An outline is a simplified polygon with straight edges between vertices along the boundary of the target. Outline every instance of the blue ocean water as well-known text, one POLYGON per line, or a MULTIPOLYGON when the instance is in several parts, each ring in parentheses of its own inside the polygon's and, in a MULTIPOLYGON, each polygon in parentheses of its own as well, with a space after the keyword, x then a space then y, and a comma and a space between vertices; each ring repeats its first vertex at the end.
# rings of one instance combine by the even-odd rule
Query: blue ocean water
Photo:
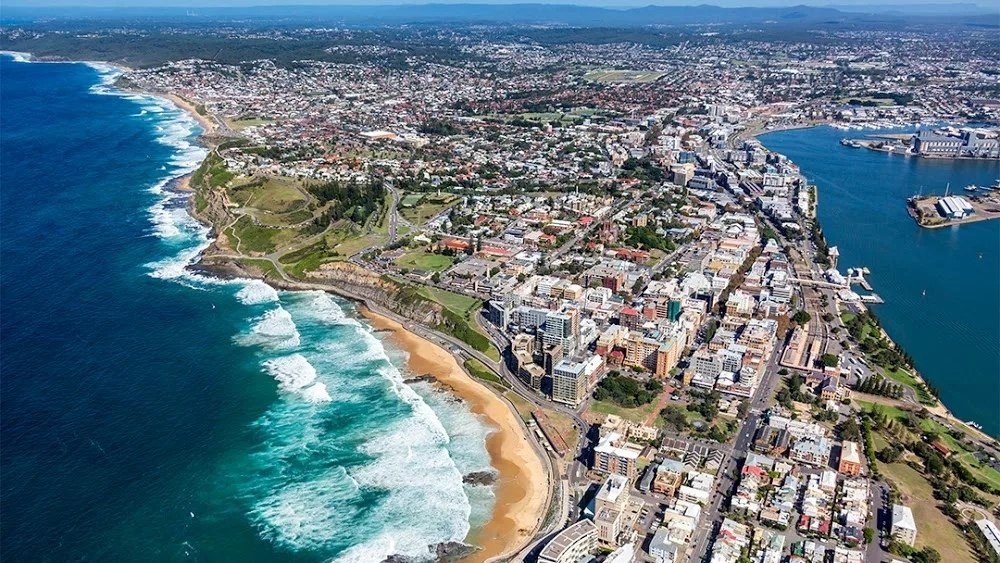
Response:
POLYGON ((380 561, 392 553, 426 557, 428 545, 462 539, 492 511, 493 493, 488 487, 462 485, 462 474, 490 468, 484 437, 491 430, 460 402, 426 384, 403 383, 404 353, 381 341, 346 302, 322 293, 279 293, 260 282, 211 280, 184 270, 206 244, 207 232, 186 213, 187 196, 170 191, 170 180, 195 168, 205 152, 195 142, 199 129, 191 119, 163 100, 113 90, 114 70, 86 64, 26 63, 0 56, 0 290, 2 366, 0 381, 0 490, 3 527, 0 542, 2 560, 97 560, 380 561))
MULTIPOLYGON (((829 244, 839 246, 841 271, 853 266, 867 266, 871 269, 870 282, 887 303, 873 307, 889 335, 912 355, 920 372, 939 390, 944 404, 961 419, 978 421, 991 435, 1000 435, 1000 221, 996 220, 937 229, 919 228, 906 212, 906 199, 914 194, 944 193, 950 184, 952 194, 966 195, 962 188, 970 184, 991 186, 1000 175, 1000 162, 931 160, 844 147, 838 143, 843 136, 859 137, 861 133, 847 133, 828 127, 770 133, 759 138, 766 147, 789 157, 818 189, 818 215, 829 244)), ((909 129, 885 132, 913 132, 909 129)))

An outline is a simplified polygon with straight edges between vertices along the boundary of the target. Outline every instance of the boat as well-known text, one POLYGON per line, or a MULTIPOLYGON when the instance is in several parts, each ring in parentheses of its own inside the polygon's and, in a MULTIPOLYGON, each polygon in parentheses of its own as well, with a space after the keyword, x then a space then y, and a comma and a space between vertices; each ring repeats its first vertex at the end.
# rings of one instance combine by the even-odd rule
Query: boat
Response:
POLYGON ((965 191, 974 192, 976 191, 980 188, 972 183, 964 188, 965 191))
POLYGON ((966 422, 967 425, 977 430, 982 430, 982 426, 974 421, 971 420, 966 422))

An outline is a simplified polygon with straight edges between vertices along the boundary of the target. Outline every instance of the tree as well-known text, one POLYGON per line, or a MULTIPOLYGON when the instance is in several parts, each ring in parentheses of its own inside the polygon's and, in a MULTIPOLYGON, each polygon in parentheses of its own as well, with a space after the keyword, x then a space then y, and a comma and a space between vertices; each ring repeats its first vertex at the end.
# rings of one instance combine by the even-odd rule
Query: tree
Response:
POLYGON ((737 408, 737 416, 740 418, 744 418, 747 416, 750 407, 749 402, 745 401, 741 401, 737 408))
POLYGON ((822 364, 826 367, 835 367, 838 365, 839 361, 838 357, 834 354, 826 353, 821 356, 822 364))
POLYGON ((841 424, 840 431, 841 438, 844 440, 856 442, 860 440, 861 434, 859 426, 854 418, 848 418, 841 424))
POLYGON ((800 326, 805 324, 810 321, 811 317, 809 313, 804 310, 799 310, 792 316, 791 320, 800 326))
POLYGON ((686 416, 682 408, 676 405, 669 405, 661 411, 660 415, 664 422, 679 431, 681 431, 687 428, 688 424, 686 416))
POLYGON ((436 284, 441 282, 441 277, 440 272, 436 272, 431 276, 431 281, 436 284))
POLYGON ((865 527, 863 530, 864 542, 866 544, 870 544, 873 540, 875 536, 875 530, 869 527, 865 527))

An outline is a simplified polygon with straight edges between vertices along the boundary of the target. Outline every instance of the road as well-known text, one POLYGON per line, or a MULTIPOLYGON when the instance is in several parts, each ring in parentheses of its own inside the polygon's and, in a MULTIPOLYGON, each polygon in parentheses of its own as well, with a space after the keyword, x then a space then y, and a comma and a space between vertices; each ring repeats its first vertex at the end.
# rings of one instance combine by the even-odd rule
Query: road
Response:
POLYGON ((782 347, 779 342, 769 358, 764 375, 750 400, 750 412, 739 429, 731 450, 723 449, 726 454, 718 472, 712 497, 709 505, 703 512, 700 526, 692 538, 688 561, 692 563, 700 561, 707 561, 709 557, 708 546, 713 533, 721 521, 720 508, 736 482, 732 477, 738 474, 739 467, 749 449, 761 417, 761 412, 766 409, 782 379, 778 372, 779 367, 778 363, 782 347))

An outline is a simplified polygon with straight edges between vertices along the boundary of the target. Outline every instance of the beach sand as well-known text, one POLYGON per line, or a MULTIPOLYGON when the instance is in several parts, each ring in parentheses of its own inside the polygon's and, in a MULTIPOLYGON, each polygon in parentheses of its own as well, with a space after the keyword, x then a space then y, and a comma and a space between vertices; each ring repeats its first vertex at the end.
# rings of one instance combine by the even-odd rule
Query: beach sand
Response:
POLYGON ((495 486, 496 502, 491 518, 483 527, 471 533, 468 541, 482 549, 463 560, 472 563, 484 562, 502 555, 512 555, 530 540, 545 513, 549 486, 547 474, 538 456, 530 443, 515 413, 485 385, 472 378, 446 350, 408 331, 397 322, 377 314, 363 307, 359 307, 360 312, 378 329, 391 332, 391 340, 409 353, 408 366, 413 375, 430 374, 440 383, 451 388, 457 396, 467 402, 471 411, 482 417, 497 430, 489 435, 486 443, 493 467, 498 471, 498 478, 495 486))
POLYGON ((215 134, 218 126, 214 120, 206 116, 199 114, 195 105, 176 94, 167 94, 164 96, 175 105, 186 112, 199 123, 199 124, 205 131, 205 135, 210 136, 215 134))

